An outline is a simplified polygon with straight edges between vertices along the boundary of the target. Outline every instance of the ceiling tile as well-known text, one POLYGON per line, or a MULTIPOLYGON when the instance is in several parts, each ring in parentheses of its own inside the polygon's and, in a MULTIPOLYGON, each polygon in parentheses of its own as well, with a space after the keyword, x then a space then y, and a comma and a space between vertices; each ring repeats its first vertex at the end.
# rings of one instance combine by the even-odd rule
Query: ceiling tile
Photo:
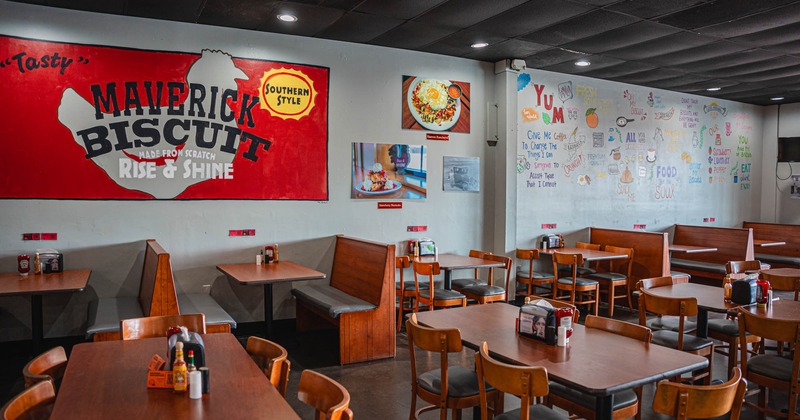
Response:
POLYGON ((509 58, 518 58, 525 57, 550 48, 550 47, 519 39, 510 39, 496 44, 492 44, 488 47, 477 49, 472 49, 472 51, 463 55, 463 57, 468 58, 485 61, 495 62, 501 60, 509 58))
POLYGON ((798 40, 781 44, 765 46, 762 46, 763 49, 768 50, 774 52, 788 54, 793 54, 797 55, 800 54, 800 38, 798 40))
POLYGON ((199 16, 203 6, 204 0, 173 0, 169 1, 157 0, 139 0, 135 1, 127 1, 125 15, 148 18, 154 18, 186 22, 196 22, 199 16))
POLYGON ((588 37, 593 36, 615 29, 638 22, 636 18, 602 10, 597 10, 556 24, 528 34, 521 37, 528 40, 554 46, 560 46, 567 43, 588 37))
POLYGON ((345 13, 343 17, 316 35, 318 37, 329 39, 351 42, 356 42, 365 43, 402 24, 402 20, 386 17, 371 15, 355 12, 345 13), (352 27, 358 27, 359 31, 353 31, 352 27))
POLYGON ((447 0, 440 0, 436 1, 428 0, 409 0, 397 1, 375 0, 363 0, 354 10, 359 12, 392 18, 406 20, 412 19, 438 6, 447 2, 447 0))
POLYGON ((648 58, 646 62, 659 65, 676 65, 727 56, 749 49, 747 47, 737 44, 725 41, 719 41, 717 42, 685 50, 667 54, 660 56, 648 58))
POLYGON ((611 10, 635 16, 644 19, 648 19, 678 12, 707 2, 707 0, 671 0, 667 1, 661 0, 627 0, 609 6, 606 10, 611 10))
POLYGON ((220 26, 248 29, 256 29, 267 20, 275 19, 277 14, 272 12, 279 1, 242 0, 234 3, 227 0, 208 0, 198 19, 198 23, 220 26))
POLYGON ((648 21, 642 21, 637 23, 603 33, 602 35, 586 38, 563 45, 563 47, 572 50, 593 54, 600 53, 633 45, 649 40, 658 38, 673 34, 680 30, 648 21))
POLYGON ((312 36, 321 32, 331 25, 344 15, 343 10, 321 7, 311 6, 303 4, 283 2, 273 9, 275 14, 283 13, 290 14, 297 16, 298 22, 284 22, 277 19, 268 19, 258 27, 259 31, 272 32, 304 36, 312 36))
MULTIPOLYGON (((713 77, 728 78, 739 80, 750 80, 751 77, 763 77, 764 74, 769 72, 778 71, 800 66, 800 57, 783 56, 752 63, 745 65, 736 65, 724 68, 714 69, 703 72, 713 77)), ((775 77, 779 77, 775 72, 775 77)))
POLYGON ((737 51, 729 54, 713 57, 708 59, 683 63, 673 63, 672 66, 683 69, 687 71, 698 73, 710 72, 718 69, 722 69, 730 67, 739 67, 746 66, 750 64, 773 59, 780 56, 780 54, 760 49, 749 49, 751 50, 737 51))
POLYGON ((744 0, 720 0, 703 4, 659 18, 657 21, 663 24, 691 30, 732 21, 742 17, 766 11, 786 4, 786 0, 760 0, 756 1, 744 0))
POLYGON ((431 23, 442 26, 461 28, 466 28, 491 17, 515 7, 525 2, 525 0, 494 0, 490 1, 482 0, 450 0, 423 14, 414 19, 415 21, 431 23))
POLYGON ((402 24, 371 40, 369 44, 389 47, 409 49, 414 50, 430 44, 455 32, 457 29, 412 21, 402 24))
POLYGON ((792 42, 797 41, 800 33, 800 21, 795 23, 783 26, 773 27, 762 31, 736 37, 731 39, 732 41, 748 45, 754 47, 759 47, 792 42))
POLYGON ((124 14, 125 12, 125 0, 112 0, 108 1, 104 0, 48 0, 42 3, 40 2, 30 2, 34 4, 45 4, 49 6, 79 10, 101 13, 124 14))
POLYGON ((549 66, 565 62, 573 62, 580 58, 585 57, 588 55, 565 50, 558 48, 547 50, 545 50, 534 55, 525 58, 526 64, 528 68, 542 69, 549 66))
POLYGON ((626 83, 646 85, 650 82, 664 79, 668 79, 682 76, 686 73, 676 69, 662 68, 655 68, 653 69, 647 70, 640 72, 628 74, 624 76, 612 79, 626 83))
POLYGON ((621 77, 628 75, 656 69, 657 67, 645 63, 637 62, 622 62, 622 63, 604 68, 598 69, 592 69, 591 71, 584 73, 586 76, 604 79, 612 79, 617 80, 621 77))
POLYGON ((472 28, 482 30, 505 37, 515 37, 537 31, 542 28, 548 27, 589 11, 590 7, 566 2, 562 7, 552 7, 552 0, 531 0, 524 4, 476 24, 472 28))
MULTIPOLYGON (((793 24, 797 23, 797 17, 800 12, 800 3, 774 9, 769 11, 754 15, 743 17, 726 22, 697 29, 697 32, 701 34, 723 38, 731 38, 743 35, 760 32, 774 28, 793 24)), ((746 3, 760 3, 758 2, 743 2, 746 3)))
POLYGON ((598 55, 586 57, 591 63, 591 65, 585 67, 575 66, 574 61, 569 61, 549 66, 542 69, 550 71, 588 76, 605 68, 616 67, 625 63, 626 61, 610 57, 598 55))
POLYGON ((716 38, 707 37, 688 32, 681 32, 674 34, 618 49, 605 52, 604 55, 607 55, 627 60, 640 60, 648 58, 672 53, 709 44, 716 41, 716 38))

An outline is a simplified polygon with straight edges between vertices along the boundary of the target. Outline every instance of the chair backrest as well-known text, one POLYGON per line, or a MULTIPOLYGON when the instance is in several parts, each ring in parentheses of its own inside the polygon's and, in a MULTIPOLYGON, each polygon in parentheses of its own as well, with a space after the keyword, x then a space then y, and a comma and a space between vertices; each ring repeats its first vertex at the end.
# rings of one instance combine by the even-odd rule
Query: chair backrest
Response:
POLYGON ((39 382, 49 380, 55 383, 62 378, 67 364, 67 357, 63 346, 57 346, 41 354, 30 361, 24 366, 22 372, 25 382, 25 388, 29 387, 39 382))
POLYGON ((399 288, 396 288, 397 295, 402 295, 405 287, 404 282, 404 273, 405 269, 411 266, 410 258, 407 256, 395 256, 396 264, 396 268, 399 274, 398 279, 399 284, 399 288))
POLYGON ((535 295, 531 295, 530 298, 530 302, 534 302, 538 300, 543 300, 551 304, 551 306, 555 308, 559 308, 564 307, 573 309, 573 322, 578 323, 580 316, 580 312, 576 306, 566 301, 562 300, 548 298, 535 295))
POLYGON ((585 320, 585 327, 599 329, 645 342, 651 342, 652 338, 652 331, 648 327, 610 318, 597 316, 589 314, 585 320))
POLYGON ((793 278, 789 277, 779 276, 772 275, 767 272, 761 272, 759 276, 770 282, 771 289, 782 291, 795 291, 794 300, 797 301, 798 299, 798 293, 800 290, 800 278, 793 278))
POLYGON ((526 262, 528 266, 528 272, 530 276, 534 271, 534 260, 539 259, 540 254, 538 249, 527 249, 517 248, 514 256, 518 259, 526 262))
POLYGON ((320 420, 352 420, 353 414, 349 408, 350 396, 348 392, 341 384, 326 376, 311 370, 307 369, 302 371, 298 389, 298 400, 315 408, 315 419, 320 420))
POLYGON ((675 284, 674 279, 670 276, 665 276, 661 277, 657 277, 642 279, 637 282, 637 290, 644 290, 659 287, 671 285, 675 284))
POLYGON ((431 290, 434 288, 434 277, 440 274, 441 270, 438 262, 426 262, 414 261, 412 264, 414 274, 415 284, 416 290, 421 290, 419 285, 420 281, 419 277, 422 276, 426 277, 429 282, 429 286, 431 290))
POLYGON ((609 245, 604 245, 604 251, 611 252, 618 254, 626 254, 625 258, 610 259, 605 261, 608 267, 608 271, 623 274, 630 279, 631 275, 631 272, 633 264, 634 253, 634 249, 609 245))
POLYGON ((123 340, 131 340, 158 337, 165 337, 167 329, 171 326, 185 326, 189 331, 206 334, 205 314, 183 314, 181 315, 153 316, 149 317, 126 319, 121 321, 121 334, 123 340))
POLYGON ((598 250, 602 249, 600 244, 596 244, 583 242, 576 242, 576 248, 586 249, 593 250, 598 250))
POLYGON ((520 415, 522 419, 528 419, 531 404, 535 402, 536 398, 548 395, 549 391, 547 368, 539 367, 512 365, 500 362, 494 359, 489 355, 487 342, 483 342, 479 352, 475 354, 476 369, 478 373, 482 414, 481 418, 488 418, 488 400, 485 382, 502 392, 512 394, 521 399, 520 415))
POLYGON ((448 353, 453 352, 462 352, 462 345, 460 332, 457 328, 443 329, 437 329, 423 326, 418 323, 416 315, 413 312, 406 322, 406 328, 409 348, 411 369, 411 383, 416 384, 418 380, 415 350, 415 346, 428 352, 439 353, 440 357, 440 389, 442 390, 441 399, 443 402, 447 397, 446 393, 449 388, 448 367, 448 353))
POLYGON ((684 338, 686 317, 693 316, 697 316, 698 312, 697 300, 693 297, 665 297, 652 294, 646 289, 640 289, 639 302, 639 324, 646 327, 646 313, 648 312, 664 316, 679 316, 678 340, 677 349, 682 351, 684 338))
POLYGON ((665 381, 658 383, 653 402, 653 410, 658 413, 664 414, 680 420, 688 418, 711 418, 721 416, 730 412, 730 419, 739 419, 747 385, 739 368, 734 367, 730 380, 722 384, 705 386, 699 385, 691 385, 665 381))
POLYGON ((14 397, 0 410, 3 419, 7 420, 49 418, 55 399, 55 391, 52 381, 46 380, 37 383, 25 389, 19 394, 14 397))
MULTIPOLYGON (((469 257, 476 258, 483 258, 487 255, 491 255, 491 252, 476 250, 473 249, 469 251, 469 257)), ((474 274, 474 278, 476 279, 480 278, 480 275, 479 268, 475 268, 474 270, 473 268, 474 274)))
MULTIPOLYGON (((505 277, 504 288, 507 292, 509 290, 510 282, 510 278, 512 270, 513 261, 511 258, 501 255, 487 254, 482 258, 498 262, 505 264, 500 268, 504 270, 505 277)), ((491 268, 489 276, 489 284, 494 286, 494 272, 495 268, 491 268)))
POLYGON ((246 351, 250 356, 263 371, 273 385, 285 397, 289 374, 291 364, 288 358, 288 352, 281 346, 271 341, 259 337, 249 336, 246 346, 246 351))
POLYGON ((559 265, 571 265, 571 276, 574 287, 575 284, 575 280, 577 276, 577 267, 583 265, 583 256, 579 253, 571 253, 553 252, 552 257, 554 270, 554 274, 556 281, 561 277, 559 274, 559 265))
MULTIPOLYGON (((774 340, 780 342, 792 343, 796 346, 800 345, 800 319, 783 319, 771 318, 754 314, 743 308, 739 308, 738 317, 740 338, 745 337, 747 333, 765 339, 774 340)), ((797 379, 800 374, 800 351, 795 350, 794 354, 792 372, 789 377, 797 379)), ((745 344, 744 349, 741 354, 741 363, 743 372, 747 377, 748 371, 748 355, 745 344)), ((795 382, 794 388, 798 387, 798 382, 795 382)))
POLYGON ((757 271, 761 269, 761 262, 758 260, 750 260, 746 261, 728 261, 726 264, 726 270, 727 274, 735 274, 744 273, 748 271, 757 271))

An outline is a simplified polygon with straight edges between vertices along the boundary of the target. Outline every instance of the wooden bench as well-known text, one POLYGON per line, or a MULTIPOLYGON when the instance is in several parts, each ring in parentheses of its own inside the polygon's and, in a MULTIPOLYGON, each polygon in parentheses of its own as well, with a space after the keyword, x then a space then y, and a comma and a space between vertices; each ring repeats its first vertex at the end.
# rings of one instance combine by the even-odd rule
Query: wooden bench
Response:
POLYGON ((782 224, 755 222, 743 222, 743 228, 752 228, 754 240, 781 241, 785 242, 785 245, 763 247, 755 246, 755 258, 763 263, 769 263, 773 268, 784 267, 796 268, 800 267, 800 225, 782 224))
POLYGON ((237 326, 234 319, 227 314, 211 296, 206 294, 177 294, 169 255, 157 241, 149 238, 146 243, 143 269, 138 296, 132 297, 101 298, 93 301, 89 304, 87 335, 95 341, 120 340, 120 321, 124 319, 164 315, 177 315, 183 313, 202 313, 206 314, 207 332, 229 332, 237 326))
POLYGON ((326 328, 337 328, 339 333, 339 363, 344 364, 395 357, 394 303, 395 283, 395 246, 372 242, 337 234, 329 285, 312 284, 296 287, 291 291, 297 300, 297 332, 303 332, 326 328))
MULTIPOLYGON (((665 276, 670 276, 670 268, 668 247, 669 245, 668 234, 664 232, 648 232, 644 231, 611 229, 590 227, 590 243, 604 245, 610 245, 619 247, 632 248, 634 257, 632 262, 631 275, 628 279, 628 293, 633 294, 640 279, 665 276)), ((633 299, 634 305, 638 302, 633 299)))
POLYGON ((722 280, 726 274, 726 262, 731 261, 754 260, 753 233, 752 229, 674 225, 673 244, 718 248, 717 251, 691 253, 673 252, 670 265, 673 270, 685 272, 691 275, 693 281, 715 285, 721 285, 722 280))

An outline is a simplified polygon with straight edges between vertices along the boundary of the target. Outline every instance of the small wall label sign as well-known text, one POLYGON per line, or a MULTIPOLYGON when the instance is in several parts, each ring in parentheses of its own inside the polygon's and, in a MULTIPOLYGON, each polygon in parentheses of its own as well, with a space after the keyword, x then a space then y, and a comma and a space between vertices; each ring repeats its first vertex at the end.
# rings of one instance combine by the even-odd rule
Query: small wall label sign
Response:
POLYGON ((557 224, 542 224, 541 227, 541 229, 555 229, 557 228, 557 224))

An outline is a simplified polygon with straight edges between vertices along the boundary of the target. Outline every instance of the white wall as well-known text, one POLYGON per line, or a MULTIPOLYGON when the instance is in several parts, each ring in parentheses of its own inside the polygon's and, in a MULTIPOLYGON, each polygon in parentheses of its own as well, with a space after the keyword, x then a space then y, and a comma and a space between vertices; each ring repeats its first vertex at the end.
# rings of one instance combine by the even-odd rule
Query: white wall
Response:
MULTIPOLYGON (((471 248, 492 248, 492 239, 484 228, 484 220, 490 219, 492 176, 484 171, 480 194, 442 192, 442 155, 479 157, 484 168, 494 155, 485 142, 485 103, 494 96, 492 64, 430 54, 242 30, 84 13, 0 1, 0 27, 3 34, 55 41, 199 53, 203 49, 219 49, 238 57, 291 62, 330 67, 329 126, 329 158, 330 198, 328 202, 258 201, 138 201, 0 200, 0 266, 3 272, 14 271, 18 253, 32 253, 36 248, 53 247, 64 252, 66 267, 93 269, 88 289, 81 293, 44 297, 45 337, 83 334, 87 302, 95 297, 137 295, 144 239, 155 238, 170 252, 178 289, 197 293, 210 283, 213 295, 238 322, 263 320, 262 288, 233 285, 214 268, 219 263, 252 262, 259 246, 280 242, 281 256, 326 272, 330 269, 332 234, 343 233, 391 244, 426 235, 434 239, 442 252, 466 253, 471 248), (350 200, 350 159, 352 142, 424 144, 429 148, 428 199, 420 201, 404 201, 402 210, 377 210, 375 201, 350 200), (401 130, 401 86, 403 74, 465 81, 471 83, 471 133, 450 133, 450 142, 426 141, 424 131, 401 130), (57 242, 22 242, 22 232, 58 232, 57 242), (256 228, 255 238, 228 238, 228 229, 256 228), (427 234, 406 233, 407 225, 428 225, 427 234)), ((30 338, 30 309, 28 297, 0 298, 0 341, 30 338)), ((289 285, 275 286, 275 318, 294 317, 289 285)), ((3 137, 0 142, 21 140, 3 137)))
POLYGON ((777 137, 800 137, 800 104, 796 103, 786 105, 765 107, 765 112, 763 128, 763 175, 761 209, 762 221, 791 224, 800 224, 800 199, 790 199, 791 175, 800 175, 800 163, 777 163, 777 137))

